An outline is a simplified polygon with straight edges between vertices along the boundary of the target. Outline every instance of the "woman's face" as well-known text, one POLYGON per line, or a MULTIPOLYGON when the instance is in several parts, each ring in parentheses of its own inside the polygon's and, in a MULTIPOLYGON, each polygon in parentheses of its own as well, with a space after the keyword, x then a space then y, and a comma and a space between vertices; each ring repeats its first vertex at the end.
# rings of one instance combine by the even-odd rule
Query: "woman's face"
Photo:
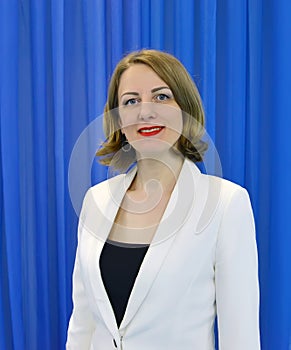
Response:
POLYGON ((179 106, 175 100, 172 92, 168 85, 149 67, 143 64, 135 64, 131 66, 122 74, 118 91, 119 112, 121 121, 121 130, 125 135, 128 141, 137 152, 142 155, 156 154, 171 150, 179 138, 183 129, 182 112, 179 106))

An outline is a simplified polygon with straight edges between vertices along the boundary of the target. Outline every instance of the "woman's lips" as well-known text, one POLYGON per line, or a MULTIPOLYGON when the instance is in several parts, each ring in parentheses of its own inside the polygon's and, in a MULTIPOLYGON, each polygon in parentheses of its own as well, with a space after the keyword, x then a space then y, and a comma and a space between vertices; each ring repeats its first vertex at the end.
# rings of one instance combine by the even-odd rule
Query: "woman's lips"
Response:
POLYGON ((149 127, 144 127, 139 129, 138 132, 143 136, 152 136, 156 135, 161 132, 164 128, 164 126, 153 126, 149 127))

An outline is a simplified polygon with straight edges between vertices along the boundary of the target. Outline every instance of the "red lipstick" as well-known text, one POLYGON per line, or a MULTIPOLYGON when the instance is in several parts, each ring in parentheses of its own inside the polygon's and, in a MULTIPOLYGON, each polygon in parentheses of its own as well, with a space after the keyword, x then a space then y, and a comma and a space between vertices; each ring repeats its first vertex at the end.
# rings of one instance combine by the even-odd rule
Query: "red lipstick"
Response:
POLYGON ((144 127, 139 129, 138 132, 143 136, 152 136, 156 135, 161 132, 164 128, 164 126, 152 126, 148 127, 144 127))

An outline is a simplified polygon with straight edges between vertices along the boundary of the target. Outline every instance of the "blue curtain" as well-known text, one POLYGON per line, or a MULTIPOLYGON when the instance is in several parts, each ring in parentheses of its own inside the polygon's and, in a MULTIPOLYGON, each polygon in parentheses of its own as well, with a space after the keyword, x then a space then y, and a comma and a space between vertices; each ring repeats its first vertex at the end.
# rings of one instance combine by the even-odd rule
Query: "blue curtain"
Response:
MULTIPOLYGON (((261 295, 261 337, 263 350, 291 350, 291 232, 289 219, 291 211, 291 153, 290 148, 291 116, 291 43, 291 3, 287 0, 106 0, 1 0, 0 5, 0 137, 0 206, 1 234, 0 249, 0 350, 64 349, 68 321, 72 307, 71 298, 71 277, 76 246, 76 230, 78 218, 71 203, 68 182, 68 175, 71 153, 81 132, 102 113, 108 81, 116 63, 127 52, 145 47, 165 50, 175 55, 184 63, 196 82, 201 93, 207 116, 207 129, 219 152, 224 177, 245 186, 249 190, 255 214, 259 255, 261 295)), ((106 178, 106 170, 94 162, 89 180, 85 187, 106 178)))

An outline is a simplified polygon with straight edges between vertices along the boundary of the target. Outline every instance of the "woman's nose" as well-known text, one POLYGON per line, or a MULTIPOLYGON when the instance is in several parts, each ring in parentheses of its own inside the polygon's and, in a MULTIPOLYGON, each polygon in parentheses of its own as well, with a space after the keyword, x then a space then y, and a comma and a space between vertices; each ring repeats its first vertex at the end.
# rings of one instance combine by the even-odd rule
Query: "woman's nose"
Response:
POLYGON ((139 117, 140 119, 145 120, 155 119, 156 117, 155 109, 154 107, 154 103, 150 102, 143 102, 140 104, 139 117))

